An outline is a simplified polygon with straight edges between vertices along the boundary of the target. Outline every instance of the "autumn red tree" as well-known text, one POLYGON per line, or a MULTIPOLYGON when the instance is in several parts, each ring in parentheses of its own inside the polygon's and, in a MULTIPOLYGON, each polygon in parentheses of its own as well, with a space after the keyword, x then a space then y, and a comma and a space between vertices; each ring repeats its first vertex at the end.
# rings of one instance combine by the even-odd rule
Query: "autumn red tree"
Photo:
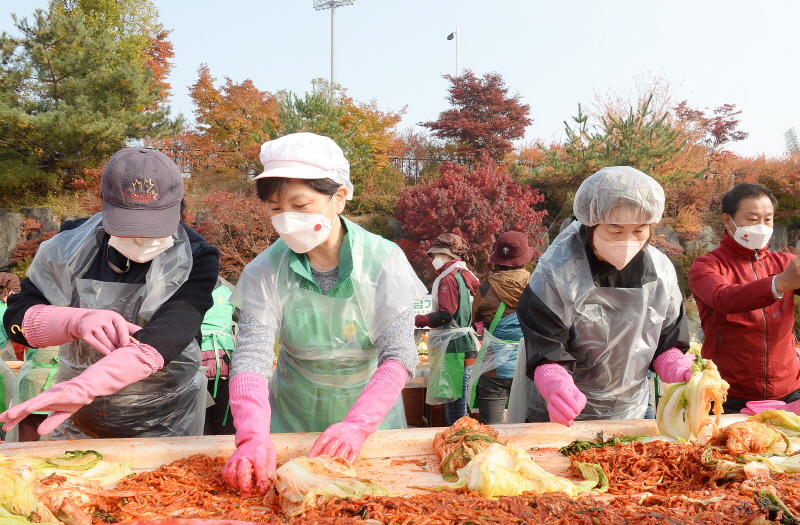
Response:
POLYGON ((713 110, 713 116, 707 116, 705 111, 689 107, 688 101, 684 101, 674 108, 676 118, 683 123, 690 129, 696 129, 699 133, 699 142, 709 150, 709 158, 717 153, 725 144, 746 139, 750 134, 736 129, 741 121, 736 117, 741 114, 742 110, 736 111, 736 104, 724 104, 713 110))
POLYGON ((488 261, 496 237, 503 232, 513 230, 525 233, 529 238, 532 245, 540 245, 544 230, 540 225, 546 212, 534 209, 544 198, 537 190, 518 184, 513 180, 505 167, 484 156, 473 169, 461 164, 445 163, 440 167, 441 177, 429 183, 422 183, 401 193, 397 206, 397 217, 407 237, 398 241, 417 271, 430 281, 435 275, 426 252, 432 241, 441 233, 450 232, 460 235, 471 245, 471 268, 481 277, 486 276, 492 266, 488 261))
POLYGON ((446 98, 453 107, 441 113, 437 120, 419 124, 430 129, 434 136, 454 143, 456 158, 462 161, 477 162, 485 152, 495 161, 500 160, 513 149, 512 140, 524 137, 524 130, 532 121, 528 118, 530 106, 521 102, 520 94, 509 95, 509 91, 502 76, 495 72, 485 74, 482 78, 478 78, 471 70, 467 70, 460 76, 443 75, 451 84, 449 94, 446 98))
POLYGON ((276 240, 278 235, 273 228, 265 205, 252 193, 245 194, 218 191, 209 193, 203 201, 204 209, 195 230, 205 237, 208 242, 220 250, 220 275, 235 283, 244 266, 276 240))
POLYGON ((190 95, 196 107, 195 112, 197 139, 197 149, 207 154, 206 163, 222 171, 237 170, 242 173, 249 174, 254 173, 257 167, 260 144, 267 140, 262 129, 267 125, 278 126, 278 103, 275 97, 268 92, 258 90, 250 79, 237 84, 225 76, 225 83, 220 87, 215 86, 216 79, 211 74, 207 65, 202 64, 198 70, 198 81, 190 87, 190 95))

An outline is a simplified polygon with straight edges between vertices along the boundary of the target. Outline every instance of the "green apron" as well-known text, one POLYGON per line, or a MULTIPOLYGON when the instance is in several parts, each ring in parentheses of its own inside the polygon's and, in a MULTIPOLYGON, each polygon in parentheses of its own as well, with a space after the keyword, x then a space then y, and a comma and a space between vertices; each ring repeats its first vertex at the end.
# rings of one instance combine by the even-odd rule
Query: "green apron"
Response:
MULTIPOLYGON (((454 276, 459 286, 459 305, 450 323, 442 328, 431 329, 428 340, 430 371, 427 388, 426 399, 427 404, 441 404, 461 398, 463 383, 465 353, 477 351, 477 339, 471 327, 471 316, 472 294, 461 275, 458 271, 454 276)), ((438 303, 434 306, 438 309, 438 303)))
POLYGON ((470 409, 474 408, 476 395, 476 385, 481 376, 486 373, 497 368, 500 364, 504 364, 507 360, 508 353, 513 350, 506 345, 512 345, 514 349, 519 343, 519 341, 504 340, 494 337, 494 332, 502 318, 507 305, 501 301, 488 330, 484 332, 481 348, 478 353, 469 384, 468 395, 470 409), (497 351, 498 346, 502 348, 502 352, 497 351), (491 354, 488 352, 492 350, 491 354))
MULTIPOLYGON (((322 432, 330 425, 343 420, 376 370, 378 361, 378 349, 369 336, 367 316, 375 313, 362 309, 349 268, 349 261, 361 254, 342 253, 354 245, 363 246, 364 254, 379 261, 395 246, 374 235, 364 235, 365 231, 346 222, 348 232, 340 255, 339 282, 324 296, 312 277, 306 256, 290 253, 288 266, 279 278, 294 281, 299 280, 299 286, 287 287, 286 296, 282 298, 282 319, 278 337, 281 343, 277 367, 269 385, 272 411, 271 432, 322 432)), ((381 424, 380 429, 397 429, 406 427, 402 397, 398 399, 381 424)), ((376 273, 370 280, 378 281, 379 265, 366 265, 365 268, 373 268, 376 273)))
POLYGON ((215 373, 211 376, 206 374, 208 378, 214 380, 214 385, 212 397, 216 398, 220 378, 228 375, 229 364, 231 360, 231 353, 235 347, 233 335, 233 328, 235 324, 232 319, 235 308, 228 300, 233 291, 223 285, 219 285, 211 292, 214 304, 206 313, 201 324, 201 356, 204 367, 210 354, 216 362, 215 373), (227 362, 222 362, 227 355, 227 362))
MULTIPOLYGON (((59 346, 52 346, 43 348, 29 348, 25 355, 25 362, 21 368, 14 384, 14 395, 15 405, 31 399, 50 387, 55 381, 59 360, 58 356, 59 346)), ((46 414, 49 412, 33 412, 37 414, 46 414)))
POLYGON ((14 382, 14 376, 13 372, 3 360, 0 360, 0 408, 4 411, 9 409, 13 398, 12 389, 14 382))

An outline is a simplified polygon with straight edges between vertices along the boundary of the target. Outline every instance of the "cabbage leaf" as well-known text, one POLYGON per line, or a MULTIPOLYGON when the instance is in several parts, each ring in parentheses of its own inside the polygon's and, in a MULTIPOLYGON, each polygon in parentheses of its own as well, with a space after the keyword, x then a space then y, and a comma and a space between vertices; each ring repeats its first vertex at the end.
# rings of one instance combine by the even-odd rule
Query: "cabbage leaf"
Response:
POLYGON ((104 460, 101 454, 93 450, 85 451, 68 451, 62 456, 48 458, 29 454, 19 454, 7 456, 7 459, 12 461, 17 465, 24 465, 33 469, 40 480, 52 474, 63 476, 73 483, 79 484, 87 480, 93 481, 105 488, 109 488, 131 473, 131 464, 126 462, 115 462, 104 460))
POLYGON ((494 443, 489 445, 466 465, 458 470, 458 480, 452 487, 467 487, 471 490, 477 491, 486 497, 494 499, 503 496, 516 496, 528 491, 539 493, 563 491, 571 497, 576 497, 581 492, 588 491, 600 484, 604 484, 603 491, 608 485, 607 478, 599 465, 590 466, 586 464, 576 465, 583 474, 591 478, 577 486, 569 480, 554 475, 546 471, 536 464, 524 450, 516 447, 494 443))
POLYGON ((355 470, 349 462, 341 458, 321 455, 314 458, 300 457, 288 461, 278 468, 272 477, 281 507, 287 517, 297 516, 306 510, 334 497, 355 499, 366 495, 379 496, 387 496, 391 493, 385 488, 365 479, 358 478, 355 470))
POLYGON ((781 410, 767 410, 751 416, 747 420, 757 421, 778 428, 790 437, 800 437, 800 416, 792 412, 781 410))

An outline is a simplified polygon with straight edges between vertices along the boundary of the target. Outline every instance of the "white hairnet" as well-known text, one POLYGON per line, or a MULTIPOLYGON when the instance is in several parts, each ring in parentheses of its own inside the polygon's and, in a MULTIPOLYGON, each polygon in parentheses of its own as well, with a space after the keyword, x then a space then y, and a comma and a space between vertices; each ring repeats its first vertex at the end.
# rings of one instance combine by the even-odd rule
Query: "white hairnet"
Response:
POLYGON ((601 169, 582 182, 575 195, 573 207, 574 214, 582 225, 591 226, 599 224, 651 224, 661 221, 665 203, 664 190, 657 181, 637 169, 627 166, 613 166, 601 169))

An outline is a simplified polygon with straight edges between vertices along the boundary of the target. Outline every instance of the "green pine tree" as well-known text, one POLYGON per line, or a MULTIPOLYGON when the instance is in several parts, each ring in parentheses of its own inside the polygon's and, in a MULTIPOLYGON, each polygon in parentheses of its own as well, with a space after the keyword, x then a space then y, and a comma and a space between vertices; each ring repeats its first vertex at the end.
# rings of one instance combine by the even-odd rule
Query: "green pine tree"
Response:
POLYGON ((0 35, 0 157, 8 161, 0 171, 0 185, 10 180, 12 189, 28 185, 33 181, 47 179, 54 185, 82 176, 82 168, 95 166, 133 139, 154 138, 179 131, 183 118, 170 119, 167 106, 152 110, 160 89, 152 80, 149 70, 120 59, 116 42, 111 33, 97 28, 87 30, 80 12, 60 12, 52 8, 49 12, 37 10, 31 20, 13 18, 21 36, 16 37, 4 32, 0 35), (9 166, 27 166, 8 174, 9 166))

